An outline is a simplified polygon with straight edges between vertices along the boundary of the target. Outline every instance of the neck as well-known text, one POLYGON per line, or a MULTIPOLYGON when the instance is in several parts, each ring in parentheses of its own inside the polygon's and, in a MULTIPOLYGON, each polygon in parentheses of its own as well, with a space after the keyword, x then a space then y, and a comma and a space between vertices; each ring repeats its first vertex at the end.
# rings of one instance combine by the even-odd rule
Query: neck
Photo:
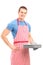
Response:
POLYGON ((18 18, 19 21, 24 21, 24 19, 18 18))

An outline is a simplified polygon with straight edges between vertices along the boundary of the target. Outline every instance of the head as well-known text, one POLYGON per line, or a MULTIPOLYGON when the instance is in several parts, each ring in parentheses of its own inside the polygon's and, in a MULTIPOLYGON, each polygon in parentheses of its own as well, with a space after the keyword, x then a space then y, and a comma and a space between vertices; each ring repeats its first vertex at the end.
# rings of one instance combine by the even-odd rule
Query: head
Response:
POLYGON ((18 11, 18 13, 19 19, 24 20, 25 17, 27 13, 27 8, 25 6, 21 6, 18 11))

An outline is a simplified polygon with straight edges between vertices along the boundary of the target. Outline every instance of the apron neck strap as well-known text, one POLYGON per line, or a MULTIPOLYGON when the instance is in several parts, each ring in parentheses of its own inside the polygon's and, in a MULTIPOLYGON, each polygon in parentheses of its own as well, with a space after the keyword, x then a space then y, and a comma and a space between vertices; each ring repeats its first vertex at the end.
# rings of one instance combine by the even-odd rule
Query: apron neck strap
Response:
MULTIPOLYGON (((19 19, 17 19, 17 23, 19 26, 19 19)), ((24 20, 25 25, 27 25, 27 24, 24 20)))

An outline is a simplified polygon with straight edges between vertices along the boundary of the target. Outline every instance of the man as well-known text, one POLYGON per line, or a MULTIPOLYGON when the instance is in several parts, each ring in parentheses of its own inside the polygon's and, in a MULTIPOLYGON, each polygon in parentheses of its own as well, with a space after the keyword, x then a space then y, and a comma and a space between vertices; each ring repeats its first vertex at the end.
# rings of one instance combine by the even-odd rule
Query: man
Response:
POLYGON ((3 31, 1 36, 4 41, 9 47, 9 49, 10 47, 12 51, 11 58, 11 65, 30 65, 30 63, 29 50, 28 49, 24 49, 23 46, 23 44, 28 44, 28 42, 31 43, 33 42, 33 39, 32 39, 30 31, 31 31, 31 27, 29 23, 25 22, 25 20, 24 19, 27 13, 27 8, 25 6, 21 6, 19 9, 18 14, 18 18, 14 20, 10 23, 9 23, 4 31, 3 31), (6 37, 11 31, 13 36, 14 42, 13 46, 8 40, 6 37))

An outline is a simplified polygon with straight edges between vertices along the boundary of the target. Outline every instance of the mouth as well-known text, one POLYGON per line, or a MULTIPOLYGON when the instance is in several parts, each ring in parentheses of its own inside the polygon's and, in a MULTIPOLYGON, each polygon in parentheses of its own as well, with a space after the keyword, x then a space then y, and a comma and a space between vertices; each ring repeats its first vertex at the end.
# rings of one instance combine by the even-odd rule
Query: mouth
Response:
POLYGON ((21 17, 24 17, 24 15, 21 15, 21 17))

